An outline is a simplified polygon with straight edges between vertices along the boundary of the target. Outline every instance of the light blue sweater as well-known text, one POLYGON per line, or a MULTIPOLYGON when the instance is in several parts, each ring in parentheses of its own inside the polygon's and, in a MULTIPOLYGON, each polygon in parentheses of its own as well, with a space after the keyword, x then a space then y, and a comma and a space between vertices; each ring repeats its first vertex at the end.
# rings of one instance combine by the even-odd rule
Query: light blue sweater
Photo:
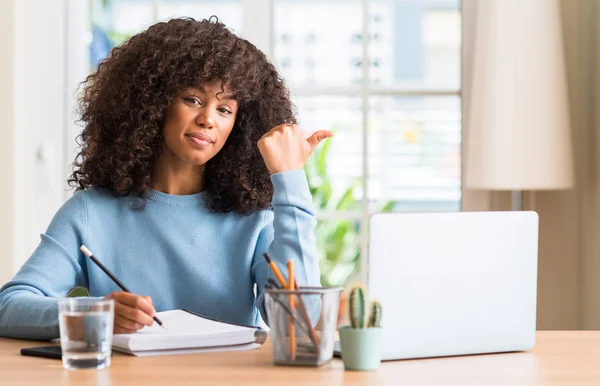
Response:
POLYGON ((83 244, 135 294, 151 296, 156 310, 186 309, 222 320, 249 325, 257 324, 260 313, 266 322, 263 293, 263 286, 272 273, 263 256, 266 251, 284 272, 288 258, 294 260, 295 275, 299 284, 320 285, 314 231, 316 223, 312 200, 303 170, 295 170, 271 175, 274 187, 273 208, 245 216, 233 213, 212 213, 204 206, 203 193, 180 196, 151 191, 144 210, 133 210, 131 197, 114 198, 107 190, 93 188, 76 193, 58 211, 34 253, 11 281, 0 289, 0 336, 33 339, 51 339, 59 336, 57 303, 73 286, 86 286, 93 296, 104 296, 120 290, 103 271, 81 253, 79 248, 83 244), (252 290, 255 282, 257 287, 257 298, 252 290))

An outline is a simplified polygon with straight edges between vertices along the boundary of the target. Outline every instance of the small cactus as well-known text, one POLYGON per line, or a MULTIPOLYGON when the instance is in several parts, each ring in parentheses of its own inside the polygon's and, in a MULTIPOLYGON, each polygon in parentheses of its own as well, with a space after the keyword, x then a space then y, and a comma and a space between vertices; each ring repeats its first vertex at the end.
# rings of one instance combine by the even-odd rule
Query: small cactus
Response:
POLYGON ((370 312, 368 320, 368 328, 379 327, 380 327, 380 325, 382 310, 381 304, 377 300, 373 300, 371 303, 370 312))
POLYGON ((353 328, 364 328, 365 322, 365 301, 364 290, 362 286, 355 286, 351 291, 349 298, 349 316, 351 324, 353 328))
POLYGON ((365 291, 363 285, 357 285, 352 288, 349 297, 349 318, 353 329, 354 328, 375 328, 380 327, 380 325, 382 310, 381 304, 375 300, 370 303, 370 312, 368 318, 366 316, 367 301, 365 295, 365 291))

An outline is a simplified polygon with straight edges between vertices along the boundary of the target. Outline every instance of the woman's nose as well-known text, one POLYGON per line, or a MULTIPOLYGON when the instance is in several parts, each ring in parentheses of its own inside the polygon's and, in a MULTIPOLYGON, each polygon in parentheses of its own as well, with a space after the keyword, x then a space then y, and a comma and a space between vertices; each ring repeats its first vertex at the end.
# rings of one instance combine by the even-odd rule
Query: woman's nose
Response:
POLYGON ((214 127, 214 119, 211 112, 207 109, 202 109, 202 110, 198 115, 196 119, 196 124, 201 127, 210 128, 214 127))

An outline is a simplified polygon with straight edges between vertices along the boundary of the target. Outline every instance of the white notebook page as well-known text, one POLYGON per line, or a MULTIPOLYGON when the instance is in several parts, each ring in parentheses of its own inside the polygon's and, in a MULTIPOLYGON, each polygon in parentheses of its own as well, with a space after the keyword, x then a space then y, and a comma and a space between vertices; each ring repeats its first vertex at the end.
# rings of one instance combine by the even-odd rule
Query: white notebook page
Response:
POLYGON ((134 334, 116 334, 113 338, 113 346, 127 349, 132 351, 143 350, 178 349, 200 347, 213 347, 249 343, 254 341, 255 328, 234 325, 203 318, 182 310, 172 310, 155 314, 167 328, 167 331, 156 323, 150 327, 146 327, 134 334))

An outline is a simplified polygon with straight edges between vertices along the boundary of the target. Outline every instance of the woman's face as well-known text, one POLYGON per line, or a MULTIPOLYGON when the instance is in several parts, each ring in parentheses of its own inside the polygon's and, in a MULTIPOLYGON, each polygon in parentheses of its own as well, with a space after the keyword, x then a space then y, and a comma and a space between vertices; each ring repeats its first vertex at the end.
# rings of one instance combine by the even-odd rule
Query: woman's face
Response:
POLYGON ((215 156, 223 147, 234 126, 238 106, 236 101, 230 97, 227 88, 222 94, 220 81, 207 84, 200 88, 190 88, 182 90, 171 102, 167 111, 163 131, 165 142, 165 147, 163 151, 169 155, 174 156, 191 165, 203 165, 215 156))

